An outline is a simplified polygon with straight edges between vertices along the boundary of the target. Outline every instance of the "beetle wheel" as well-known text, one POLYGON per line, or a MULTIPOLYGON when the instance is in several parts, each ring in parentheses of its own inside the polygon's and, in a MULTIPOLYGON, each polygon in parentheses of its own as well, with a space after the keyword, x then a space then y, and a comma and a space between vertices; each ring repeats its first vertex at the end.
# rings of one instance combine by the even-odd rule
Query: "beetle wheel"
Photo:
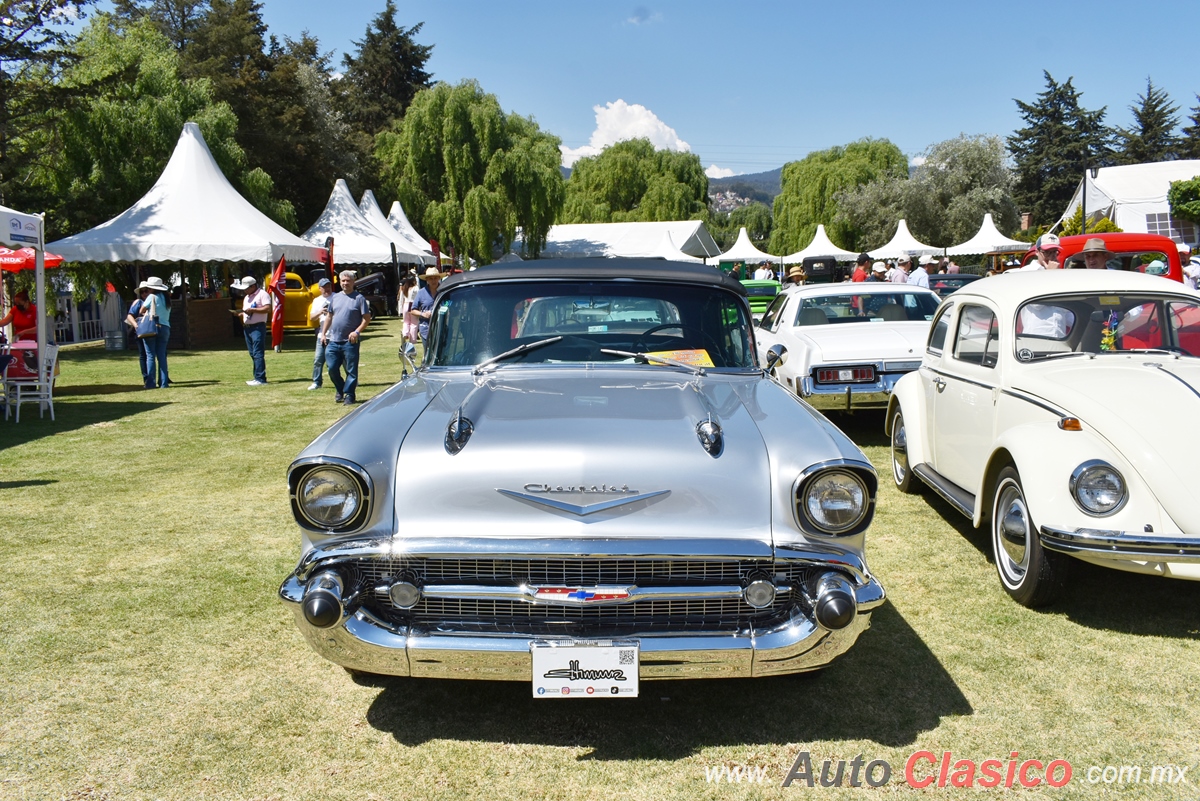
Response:
POLYGON ((907 433, 902 412, 898 407, 891 421, 891 431, 890 444, 892 472, 895 485, 900 492, 907 494, 916 494, 920 492, 921 486, 920 481, 913 476, 908 458, 907 433))
POLYGON ((1062 589, 1069 563, 1066 556, 1045 550, 1042 546, 1034 523, 1028 509, 1019 475, 1014 467, 1003 468, 997 479, 990 524, 993 550, 998 575, 1005 590, 1018 603, 1031 608, 1047 604, 1056 599, 1062 589))

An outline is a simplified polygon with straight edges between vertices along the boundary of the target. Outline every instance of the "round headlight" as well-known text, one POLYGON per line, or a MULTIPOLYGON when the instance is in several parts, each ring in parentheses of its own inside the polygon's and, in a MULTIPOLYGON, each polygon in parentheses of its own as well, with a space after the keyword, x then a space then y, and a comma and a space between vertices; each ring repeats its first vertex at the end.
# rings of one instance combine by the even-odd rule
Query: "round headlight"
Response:
POLYGON ((319 467, 306 474, 298 487, 297 498, 300 509, 307 519, 317 526, 323 528, 334 529, 351 521, 359 510, 362 502, 362 491, 356 479, 344 471, 334 467, 319 467))
POLYGON ((1120 473, 1110 465, 1097 461, 1081 464, 1072 474, 1070 486, 1073 497, 1082 510, 1089 514, 1101 516, 1112 514, 1123 506, 1128 497, 1125 483, 1120 473))
POLYGON ((820 475, 809 481, 804 489, 800 504, 807 519, 819 530, 826 533, 835 534, 846 532, 858 525, 867 513, 870 501, 869 493, 863 481, 851 473, 835 469, 820 475))

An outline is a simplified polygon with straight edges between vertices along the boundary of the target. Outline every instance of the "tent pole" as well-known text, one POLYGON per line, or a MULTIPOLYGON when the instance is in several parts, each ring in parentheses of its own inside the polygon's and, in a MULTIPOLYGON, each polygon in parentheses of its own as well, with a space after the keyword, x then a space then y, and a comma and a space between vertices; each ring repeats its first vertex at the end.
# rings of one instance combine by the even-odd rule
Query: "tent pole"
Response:
POLYGON ((45 368, 45 362, 43 356, 47 343, 48 324, 46 317, 45 291, 44 234, 44 216, 39 222, 37 236, 37 243, 35 249, 35 285, 37 304, 38 375, 39 383, 48 380, 45 368))

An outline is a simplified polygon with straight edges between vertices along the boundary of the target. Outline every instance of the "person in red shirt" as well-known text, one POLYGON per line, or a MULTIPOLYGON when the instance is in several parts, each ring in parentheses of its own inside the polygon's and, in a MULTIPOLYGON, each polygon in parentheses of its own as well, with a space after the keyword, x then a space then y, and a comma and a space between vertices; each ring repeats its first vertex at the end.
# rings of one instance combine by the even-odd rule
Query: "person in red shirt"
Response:
POLYGON ((865 253, 860 253, 857 258, 856 265, 851 278, 852 282, 863 282, 867 281, 869 272, 871 259, 869 255, 865 253))
POLYGON ((13 307, 0 320, 0 329, 11 323, 14 331, 14 340, 27 339, 36 339, 37 313, 37 306, 31 302, 27 290, 19 290, 13 297, 13 307))

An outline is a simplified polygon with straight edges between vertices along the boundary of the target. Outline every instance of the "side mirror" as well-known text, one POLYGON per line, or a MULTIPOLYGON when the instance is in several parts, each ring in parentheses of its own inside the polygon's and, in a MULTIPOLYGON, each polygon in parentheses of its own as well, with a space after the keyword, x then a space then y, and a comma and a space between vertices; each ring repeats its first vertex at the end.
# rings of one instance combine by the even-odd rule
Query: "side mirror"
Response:
POLYGON ((766 364, 765 369, 769 372, 773 371, 776 367, 785 363, 787 359, 787 348, 781 344, 774 344, 768 350, 765 359, 766 364))

